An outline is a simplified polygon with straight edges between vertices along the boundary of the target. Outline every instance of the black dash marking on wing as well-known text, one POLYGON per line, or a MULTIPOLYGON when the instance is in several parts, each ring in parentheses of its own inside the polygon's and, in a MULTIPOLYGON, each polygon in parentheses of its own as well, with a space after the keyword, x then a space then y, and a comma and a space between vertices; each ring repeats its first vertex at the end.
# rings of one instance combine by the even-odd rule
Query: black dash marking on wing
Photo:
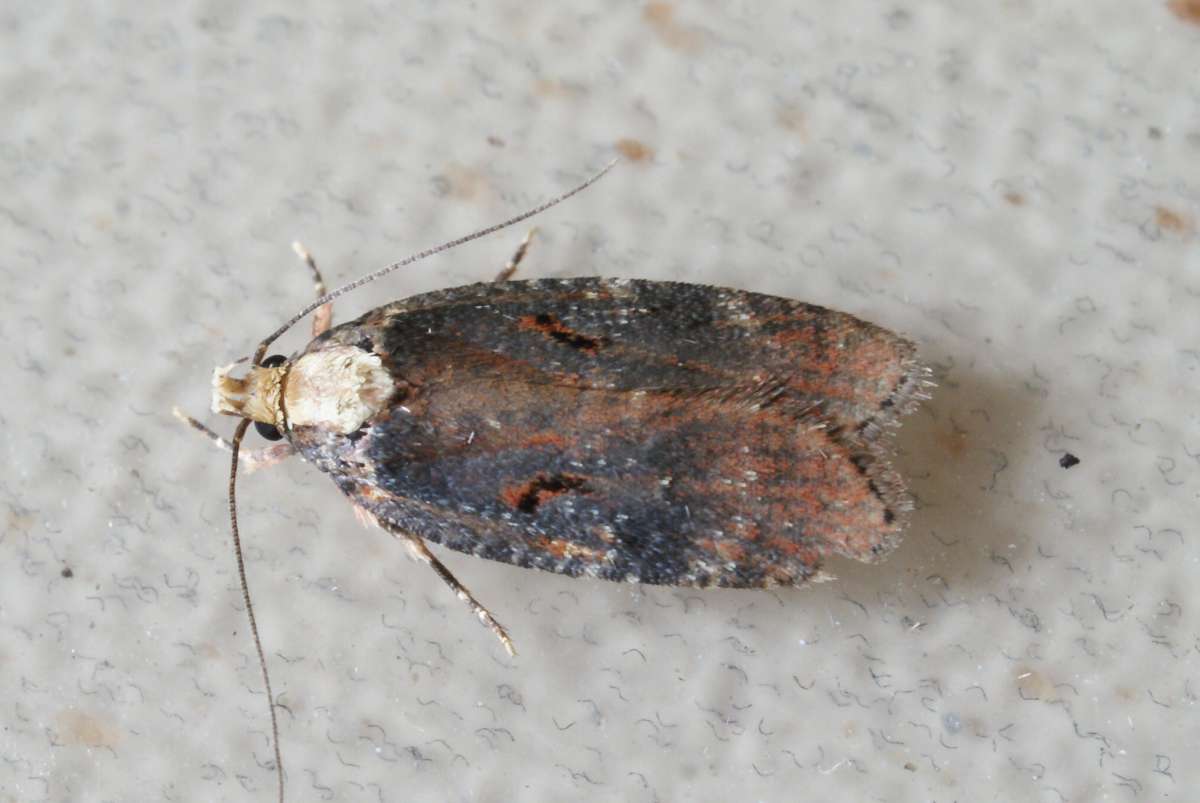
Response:
POLYGON ((508 505, 524 513, 533 514, 541 504, 561 494, 572 492, 585 494, 590 492, 584 477, 567 474, 555 474, 551 476, 540 474, 527 482, 504 490, 501 495, 508 505))

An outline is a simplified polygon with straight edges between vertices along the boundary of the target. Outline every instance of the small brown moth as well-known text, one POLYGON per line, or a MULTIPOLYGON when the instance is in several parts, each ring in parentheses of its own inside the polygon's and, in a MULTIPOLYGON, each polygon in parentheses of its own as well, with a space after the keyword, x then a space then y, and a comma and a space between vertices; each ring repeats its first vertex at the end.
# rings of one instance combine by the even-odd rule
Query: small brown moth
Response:
MULTIPOLYGON (((910 504, 901 479, 889 465, 884 433, 926 396, 928 375, 909 340, 850 315, 788 299, 735 290, 672 282, 593 278, 509 281, 528 246, 529 236, 495 281, 415 296, 373 310, 355 321, 332 327, 332 299, 414 261, 519 222, 583 190, 611 168, 611 164, 576 189, 516 218, 403 260, 327 294, 312 256, 297 247, 313 274, 319 298, 260 344, 241 377, 234 362, 213 372, 213 411, 241 418, 230 446, 229 507, 239 578, 270 704, 279 794, 283 800, 283 775, 269 675, 249 595, 237 526, 235 484, 239 461, 262 466, 296 453, 330 475, 363 520, 388 531, 438 574, 514 654, 506 631, 426 546, 428 541, 483 558, 575 576, 673 586, 759 588, 799 584, 819 576, 822 557, 831 553, 872 561, 896 546, 910 504), (312 343, 296 355, 264 357, 271 342, 310 312, 315 312, 312 343), (263 436, 283 443, 243 456, 239 447, 251 421, 263 436)), ((179 416, 222 446, 225 442, 200 422, 179 416)))

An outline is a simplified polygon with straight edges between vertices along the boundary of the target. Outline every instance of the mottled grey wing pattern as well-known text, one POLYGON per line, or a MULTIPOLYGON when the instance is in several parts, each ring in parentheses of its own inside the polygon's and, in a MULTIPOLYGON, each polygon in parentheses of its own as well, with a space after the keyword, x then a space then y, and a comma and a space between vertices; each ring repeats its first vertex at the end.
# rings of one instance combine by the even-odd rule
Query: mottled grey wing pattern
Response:
POLYGON ((290 437, 306 457, 330 473, 355 503, 404 530, 460 551, 514 564, 559 572, 650 583, 747 587, 798 583, 811 576, 829 551, 869 559, 889 549, 901 529, 906 497, 877 440, 883 426, 911 407, 922 374, 909 341, 848 315, 785 299, 707 286, 632 280, 570 279, 480 284, 423 295, 382 307, 313 341, 308 351, 348 344, 379 354, 398 385, 396 402, 350 436, 298 430, 290 437))

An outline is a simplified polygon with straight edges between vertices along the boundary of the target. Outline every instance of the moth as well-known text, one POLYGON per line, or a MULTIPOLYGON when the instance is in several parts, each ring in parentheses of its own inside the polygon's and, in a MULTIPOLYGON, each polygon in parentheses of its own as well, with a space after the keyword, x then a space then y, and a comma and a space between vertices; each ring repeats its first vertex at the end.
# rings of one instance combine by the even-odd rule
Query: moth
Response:
MULTIPOLYGON (((262 357, 282 329, 262 343, 248 367, 237 363, 214 370, 212 410, 241 418, 232 446, 231 513, 241 438, 249 423, 278 444, 241 458, 258 465, 296 454, 331 476, 361 518, 396 537, 436 572, 513 654, 513 643, 504 628, 427 546, 431 543, 490 560, 572 576, 672 586, 750 588, 794 586, 819 577, 822 559, 831 553, 872 561, 895 547, 911 505, 901 479, 889 464, 886 432, 927 395, 928 375, 909 340, 856 317, 802 302, 740 290, 662 281, 593 278, 510 280, 529 242, 528 236, 496 281, 418 295, 379 307, 348 323, 332 327, 328 296, 311 257, 301 252, 314 274, 320 298, 303 313, 317 310, 312 341, 296 355, 262 357)), ((269 695, 270 685, 247 590, 242 584, 269 695)), ((185 415, 186 421, 223 444, 215 433, 185 415)), ((233 525, 240 572, 244 575, 234 514, 233 525)))

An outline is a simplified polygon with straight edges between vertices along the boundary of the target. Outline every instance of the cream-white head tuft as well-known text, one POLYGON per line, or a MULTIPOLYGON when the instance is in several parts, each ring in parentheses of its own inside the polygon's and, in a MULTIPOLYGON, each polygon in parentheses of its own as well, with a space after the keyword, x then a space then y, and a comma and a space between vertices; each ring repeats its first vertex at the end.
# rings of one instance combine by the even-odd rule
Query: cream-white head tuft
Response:
POLYGON ((282 428, 284 419, 281 401, 281 389, 290 364, 286 363, 275 366, 251 366, 244 377, 235 377, 230 374, 239 364, 235 363, 214 369, 212 384, 212 412, 241 417, 282 428))

